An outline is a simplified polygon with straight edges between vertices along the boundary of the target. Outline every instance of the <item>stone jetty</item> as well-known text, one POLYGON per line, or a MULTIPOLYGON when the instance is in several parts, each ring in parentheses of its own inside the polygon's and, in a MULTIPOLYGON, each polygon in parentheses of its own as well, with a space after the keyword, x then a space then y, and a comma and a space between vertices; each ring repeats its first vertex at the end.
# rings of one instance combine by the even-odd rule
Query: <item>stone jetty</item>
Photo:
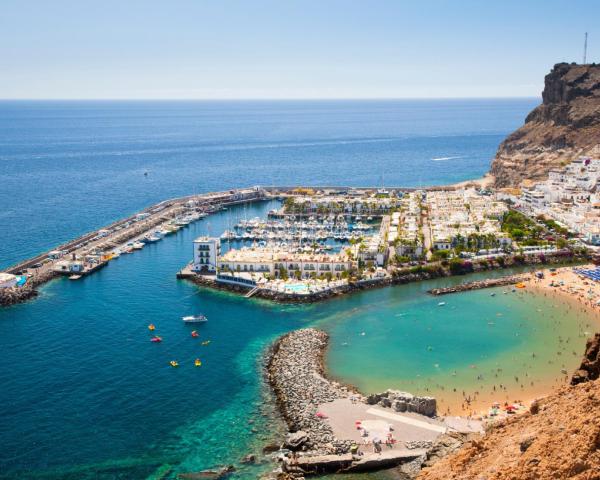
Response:
POLYGON ((29 279, 25 285, 21 287, 13 287, 0 289, 0 306, 7 306, 14 305, 35 297, 38 295, 37 287, 55 277, 55 273, 51 271, 45 271, 29 279))
POLYGON ((488 279, 479 281, 475 281, 452 286, 448 287, 432 289, 427 292, 437 296, 447 294, 467 291, 501 286, 512 285, 527 281, 528 277, 521 275, 512 275, 493 279, 488 279))
POLYGON ((289 430, 282 444, 278 457, 281 461, 278 478, 298 479, 308 475, 338 472, 360 472, 400 466, 401 471, 412 477, 427 462, 449 450, 446 445, 450 437, 459 439, 452 442, 460 445, 471 434, 479 435, 481 423, 453 417, 451 422, 436 416, 436 402, 434 398, 416 396, 402 391, 390 390, 365 397, 353 388, 339 384, 326 378, 323 361, 329 338, 325 332, 312 328, 307 328, 288 333, 275 342, 267 358, 266 374, 289 430), (383 449, 382 443, 386 438, 390 440, 383 449))
POLYGON ((274 391, 283 416, 291 432, 286 439, 285 446, 290 449, 317 452, 324 454, 338 453, 349 450, 349 445, 337 443, 331 428, 318 414, 318 405, 349 396, 349 389, 326 379, 324 375, 323 356, 328 343, 328 336, 325 332, 311 328, 294 331, 280 338, 274 345, 267 367, 268 380, 274 391))

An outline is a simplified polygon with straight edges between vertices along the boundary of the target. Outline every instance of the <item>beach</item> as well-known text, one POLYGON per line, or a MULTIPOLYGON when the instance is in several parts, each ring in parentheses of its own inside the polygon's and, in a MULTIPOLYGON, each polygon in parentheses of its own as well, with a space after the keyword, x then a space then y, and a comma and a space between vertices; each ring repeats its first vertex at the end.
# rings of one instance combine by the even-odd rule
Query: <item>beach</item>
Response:
MULTIPOLYGON (((538 277, 535 273, 526 274, 525 286, 521 291, 521 295, 531 295, 542 296, 549 300, 549 308, 563 308, 585 319, 582 325, 587 328, 578 331, 578 336, 588 338, 600 330, 600 284, 576 273, 573 267, 562 267, 554 269, 543 269, 543 278, 538 277)), ((522 389, 517 387, 505 389, 503 395, 504 399, 512 398, 518 403, 528 406, 536 399, 548 395, 560 387, 568 384, 574 371, 565 368, 563 376, 552 381, 542 380, 528 387, 524 395, 522 389)), ((451 412, 461 412, 470 411, 470 415, 477 416, 488 414, 492 399, 497 393, 493 388, 491 392, 473 392, 473 397, 467 394, 464 398, 474 398, 468 402, 463 402, 459 405, 454 401, 440 398, 439 403, 451 412)), ((561 356, 577 358, 576 364, 583 355, 583 351, 573 350, 567 341, 559 337, 560 349, 556 353, 561 356)), ((583 269, 595 269, 595 265, 590 264, 577 267, 583 269)), ((552 322, 552 317, 547 319, 552 322)))

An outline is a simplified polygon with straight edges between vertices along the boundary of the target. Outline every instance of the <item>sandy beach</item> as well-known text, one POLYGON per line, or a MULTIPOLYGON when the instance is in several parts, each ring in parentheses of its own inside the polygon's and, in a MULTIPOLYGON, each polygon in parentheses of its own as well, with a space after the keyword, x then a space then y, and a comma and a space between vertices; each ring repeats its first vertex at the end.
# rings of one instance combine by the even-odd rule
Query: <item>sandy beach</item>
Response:
MULTIPOLYGON (((554 270, 556 271, 544 270, 544 278, 538 278, 533 274, 530 275, 530 280, 527 285, 532 290, 547 296, 563 298, 575 303, 573 305, 581 308, 583 312, 587 313, 595 317, 596 322, 595 327, 600 329, 600 283, 596 282, 576 273, 572 267, 562 267, 554 270)), ((578 267, 578 269, 596 269, 595 265, 590 264, 578 267)))
MULTIPOLYGON (((581 316, 588 319, 584 324, 585 329, 578 334, 587 338, 600 330, 600 284, 584 277, 574 272, 573 267, 562 267, 554 269, 548 268, 543 270, 544 278, 539 278, 533 273, 526 275, 527 279, 524 283, 525 287, 517 292, 521 295, 538 295, 546 297, 549 302, 548 306, 553 308, 562 307, 575 312, 580 312, 581 316)), ((488 414, 493 402, 506 403, 519 403, 526 407, 535 399, 546 396, 561 386, 568 384, 573 371, 565 369, 562 376, 551 381, 532 378, 527 380, 530 384, 509 386, 501 385, 490 391, 465 391, 463 397, 464 401, 460 403, 453 398, 446 398, 442 395, 437 394, 440 413, 468 415, 477 417, 488 414)), ((566 342, 556 356, 567 356, 580 359, 584 352, 574 351, 566 342)), ((589 269, 594 269, 595 265, 584 265, 576 268, 589 269)), ((553 320, 548 317, 549 323, 553 320)))

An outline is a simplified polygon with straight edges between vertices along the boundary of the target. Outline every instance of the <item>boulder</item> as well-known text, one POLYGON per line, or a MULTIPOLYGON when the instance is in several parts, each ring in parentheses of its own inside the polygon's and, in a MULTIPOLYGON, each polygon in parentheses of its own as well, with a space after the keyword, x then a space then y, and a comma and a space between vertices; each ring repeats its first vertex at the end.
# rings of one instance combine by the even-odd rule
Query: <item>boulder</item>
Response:
POLYGON ((289 433, 286 437, 284 444, 284 447, 293 450, 297 450, 301 448, 305 444, 309 441, 309 435, 304 431, 301 430, 293 433, 289 433))
POLYGON ((366 403, 370 405, 374 405, 378 404, 381 400, 382 398, 382 394, 370 394, 366 399, 366 403))

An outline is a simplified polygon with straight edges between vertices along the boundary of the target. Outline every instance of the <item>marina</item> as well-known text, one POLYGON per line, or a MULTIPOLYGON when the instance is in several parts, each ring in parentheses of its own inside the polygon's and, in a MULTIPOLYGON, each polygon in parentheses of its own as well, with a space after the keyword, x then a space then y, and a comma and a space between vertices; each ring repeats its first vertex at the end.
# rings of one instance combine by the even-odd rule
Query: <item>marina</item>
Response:
MULTIPOLYGON (((0 373, 0 402, 5 406, 0 464, 6 479, 34 477, 91 479, 128 478, 195 478, 203 472, 222 472, 234 464, 233 478, 254 479, 272 470, 271 454, 262 454, 265 446, 282 444, 287 430, 263 380, 262 357, 275 340, 289 331, 313 326, 329 333, 332 347, 323 361, 329 375, 341 384, 354 384, 367 394, 392 388, 437 398, 439 412, 485 410, 499 399, 526 401, 561 384, 593 324, 587 314, 557 303, 531 286, 503 295, 503 287, 445 295, 443 306, 426 291, 505 274, 493 256, 487 268, 475 257, 473 275, 447 277, 448 269, 437 274, 443 258, 420 264, 418 244, 394 244, 393 236, 419 241, 428 224, 421 225, 422 179, 441 184, 467 179, 484 170, 501 136, 472 136, 480 127, 495 132, 512 107, 519 117, 526 108, 503 104, 502 110, 484 102, 485 111, 495 112, 492 121, 477 119, 465 135, 449 136, 428 126, 422 140, 390 140, 390 153, 381 150, 388 142, 331 145, 332 156, 323 163, 310 163, 312 146, 260 146, 269 135, 243 145, 200 144, 198 130, 188 129, 189 151, 179 147, 187 107, 131 105, 133 116, 117 108, 123 121, 110 144, 100 141, 106 132, 105 107, 44 107, 36 113, 61 139, 60 144, 48 139, 47 130, 26 130, 26 142, 14 136, 5 150, 6 221, 14 227, 5 236, 2 259, 9 291, 36 293, 34 302, 18 298, 0 312, 0 330, 6 367, 0 373), (246 248, 241 256, 267 251, 284 253, 292 258, 317 258, 364 246, 353 261, 364 263, 361 279, 312 278, 310 268, 272 281, 274 294, 307 299, 307 303, 293 305, 264 301, 253 285, 234 295, 222 288, 199 288, 189 281, 177 281, 173 275, 193 262, 194 240, 206 237, 221 240, 221 254, 246 248), (313 190, 316 203, 289 215, 281 210, 287 198, 300 195, 294 183, 322 183, 313 190), (263 199, 236 201, 228 187, 241 184, 288 183, 289 187, 263 187, 263 199), (470 160, 402 165, 415 154, 407 146, 429 158, 442 157, 448 148, 466 149, 470 160), (352 208, 358 208, 360 194, 373 199, 372 211, 334 212, 337 196, 356 197, 352 208), (54 272, 52 267, 73 262, 104 266, 86 274, 54 272), (348 182, 328 166, 335 161, 348 161, 348 168, 360 172, 348 182), (375 158, 386 172, 388 187, 377 186, 379 173, 363 169, 375 158), (377 211, 374 197, 394 195, 401 190, 405 197, 377 211), (541 380, 532 385, 516 383, 526 362, 534 363, 528 374, 541 380), (144 137, 135 126, 147 116, 152 111, 153 135, 144 137), (255 238, 227 241, 225 231, 252 233, 255 238), (210 321, 188 326, 181 317, 202 314, 210 321), (380 246, 390 249, 384 268, 377 265, 380 246), (243 178, 228 168, 244 156, 243 178), (333 290, 333 302, 309 303, 333 290), (32 176, 32 166, 43 165, 43 177, 32 176), (463 362, 453 356, 453 349, 470 354, 463 362), (562 342, 549 341, 548 330, 562 337, 562 342), (265 168, 272 157, 286 160, 265 168), (236 225, 258 218, 258 225, 236 225), (494 383, 507 388, 493 392, 494 383), (391 288, 368 289, 367 284, 391 288), (460 408, 467 398, 471 408, 460 408), (354 230, 361 223, 371 228, 354 230), (83 144, 72 143, 74 134, 83 144), (277 220, 284 228, 269 224, 277 220)), ((347 402, 319 406, 338 436, 356 435, 355 420, 361 420, 373 440, 386 418, 368 411, 399 413, 384 407, 347 402), (352 418, 336 417, 340 408, 352 418)), ((230 117, 190 118, 205 130, 236 117, 232 138, 256 131, 235 108, 230 117)), ((383 451, 393 464, 422 447, 387 450, 383 451)), ((465 118, 474 105, 444 105, 452 118, 465 118)), ((415 426, 394 416, 396 440, 415 426)), ((508 268, 514 267, 507 253, 475 251, 474 256, 506 255, 508 268)), ((373 444, 362 446, 364 460, 371 461, 373 444)), ((11 132, 18 132, 20 121, 9 114, 11 132)), ((253 280, 238 259, 242 271, 233 277, 253 280)), ((335 124, 346 129, 345 112, 335 124)), ((565 286, 548 289, 581 288, 565 280, 565 286)), ((537 260, 546 248, 529 255, 537 260)), ((392 139, 394 132, 383 132, 380 136, 392 139)), ((202 278, 216 280, 217 273, 202 278)))
POLYGON ((241 189, 236 191, 220 192, 165 201, 148 208, 143 211, 59 246, 52 250, 7 268, 4 273, 10 275, 16 275, 26 279, 26 283, 8 288, 0 288, 0 305, 4 306, 16 303, 35 296, 36 288, 58 275, 66 275, 74 281, 97 271, 122 255, 141 250, 147 245, 159 242, 163 237, 176 233, 181 229, 229 205, 265 199, 264 192, 254 189, 241 189))

